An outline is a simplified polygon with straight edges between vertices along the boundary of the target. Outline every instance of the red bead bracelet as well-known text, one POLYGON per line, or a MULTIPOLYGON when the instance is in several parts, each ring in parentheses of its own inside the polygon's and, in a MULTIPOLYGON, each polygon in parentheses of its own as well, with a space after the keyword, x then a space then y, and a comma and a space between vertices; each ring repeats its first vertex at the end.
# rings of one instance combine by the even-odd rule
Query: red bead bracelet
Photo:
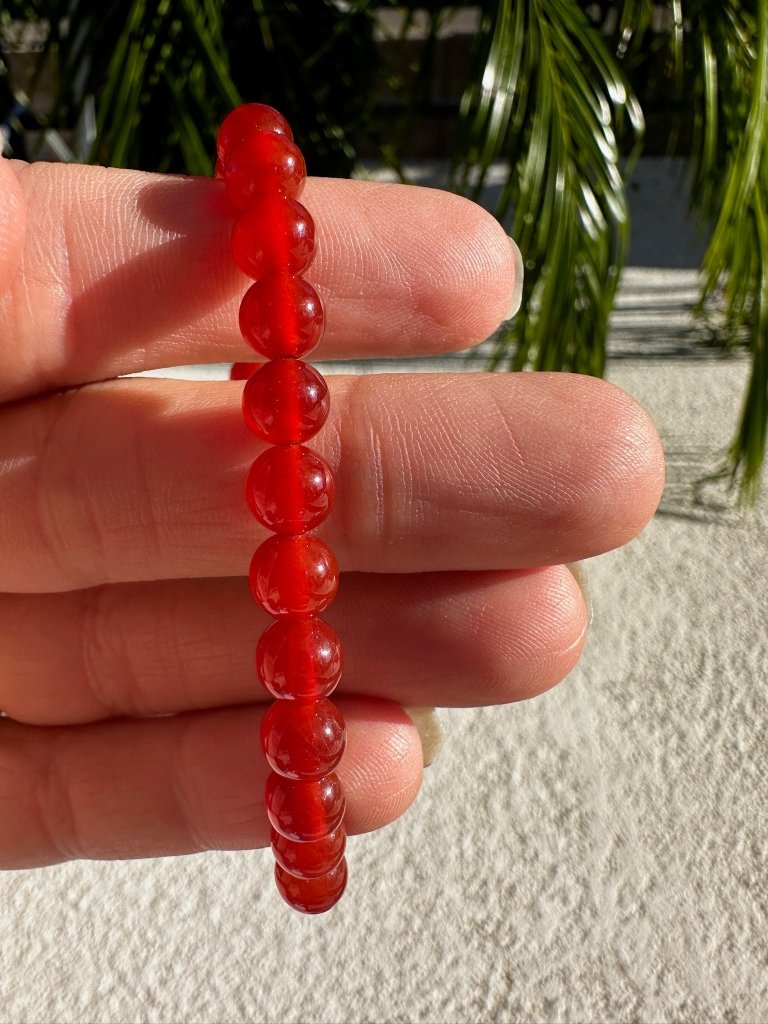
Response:
POLYGON ((311 532, 324 521, 334 505, 335 487, 331 469, 322 457, 304 444, 320 430, 328 416, 329 396, 323 376, 301 359, 316 347, 324 328, 324 311, 318 294, 302 276, 314 257, 315 226, 307 210, 298 202, 306 177, 305 163, 284 117, 269 106, 254 103, 238 107, 226 117, 218 133, 216 176, 222 179, 235 214, 231 237, 232 255, 237 266, 255 281, 244 295, 238 316, 241 334, 265 362, 234 364, 232 379, 244 379, 243 414, 247 427, 268 446, 252 464, 246 480, 246 500, 255 518, 274 534, 257 548, 250 565, 249 582, 254 600, 275 620, 257 641, 256 670, 261 683, 275 700, 262 720, 261 745, 270 768, 263 800, 271 826, 277 888, 293 908, 308 913, 326 912, 340 899, 346 884, 344 797, 336 771, 344 749, 347 734, 341 713, 328 697, 339 682, 342 666, 341 644, 334 630, 318 616, 332 603, 339 585, 339 566, 327 545, 311 532))

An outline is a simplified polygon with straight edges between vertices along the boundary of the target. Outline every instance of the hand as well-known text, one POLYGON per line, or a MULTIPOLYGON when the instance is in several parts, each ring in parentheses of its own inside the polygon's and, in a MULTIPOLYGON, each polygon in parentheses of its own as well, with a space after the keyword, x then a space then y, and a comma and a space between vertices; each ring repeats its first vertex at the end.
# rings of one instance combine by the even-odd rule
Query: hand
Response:
MULTIPOLYGON (((268 843, 258 726, 266 704, 252 665, 255 642, 267 621, 252 602, 243 572, 263 534, 243 503, 244 475, 261 447, 241 423, 241 383, 116 377, 152 367, 253 358, 237 332, 237 306, 247 284, 228 255, 229 212, 219 182, 92 168, 2 161, 0 170, 0 682, 0 866, 30 867, 78 857, 119 858, 254 847, 268 843)), ((619 389, 595 379, 552 374, 331 376, 332 416, 313 443, 336 470, 338 505, 323 531, 345 571, 338 599, 325 616, 345 641, 346 670, 337 694, 350 734, 340 772, 348 800, 347 827, 352 833, 378 828, 404 812, 419 790, 422 766, 418 733, 399 705, 485 705, 528 698, 555 684, 575 665, 585 639, 586 615, 581 593, 565 564, 624 544, 646 524, 659 500, 663 474, 660 444, 647 415, 619 389)), ((487 336, 501 321, 513 290, 514 266, 508 241, 494 220, 468 201, 432 190, 315 179, 302 196, 318 227, 318 257, 308 275, 326 302, 328 332, 313 358, 424 354, 462 348, 487 336)))

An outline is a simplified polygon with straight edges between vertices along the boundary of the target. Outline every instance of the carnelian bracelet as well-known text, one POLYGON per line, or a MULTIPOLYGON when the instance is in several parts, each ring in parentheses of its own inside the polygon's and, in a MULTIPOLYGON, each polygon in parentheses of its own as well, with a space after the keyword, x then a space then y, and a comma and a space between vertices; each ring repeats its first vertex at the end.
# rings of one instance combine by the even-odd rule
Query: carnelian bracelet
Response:
MULTIPOLYGON (((302 276, 314 257, 314 224, 307 210, 297 201, 306 180, 305 164, 285 117, 267 105, 249 103, 229 113, 218 133, 216 176, 223 179, 228 199, 236 211, 231 236, 232 255, 237 266, 255 281, 243 296, 238 320, 243 337, 266 361, 249 374, 243 393, 243 415, 249 430, 270 446, 253 462, 246 479, 246 501, 257 520, 275 534, 258 546, 250 565, 249 580, 252 597, 275 621, 261 634, 255 654, 258 678, 275 700, 266 713, 261 728, 261 744, 270 769, 263 798, 270 823, 277 889, 291 906, 308 914, 329 910, 340 898, 347 882, 343 820, 345 801, 336 770, 344 749, 346 732, 342 715, 328 697, 338 683, 342 667, 341 642, 332 628, 318 617, 333 601, 339 586, 339 569, 332 551, 312 531, 327 517, 334 503, 335 487, 331 469, 322 457, 304 444, 323 427, 329 412, 328 387, 320 374, 300 358, 316 347, 324 328, 324 312, 318 294, 302 276)), ((232 376, 241 376, 239 363, 232 376)))

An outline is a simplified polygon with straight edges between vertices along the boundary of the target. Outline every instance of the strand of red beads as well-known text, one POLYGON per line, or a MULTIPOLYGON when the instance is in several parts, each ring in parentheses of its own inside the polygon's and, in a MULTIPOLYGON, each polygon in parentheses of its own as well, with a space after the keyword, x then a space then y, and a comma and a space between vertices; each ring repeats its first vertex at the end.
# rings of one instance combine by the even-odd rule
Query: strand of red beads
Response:
MULTIPOLYGON (((259 638, 256 654, 257 676, 275 700, 265 715, 261 730, 261 745, 270 768, 264 798, 272 833, 276 883, 282 897, 294 908, 310 914, 327 911, 340 899, 347 881, 343 819, 345 804, 336 769, 343 752, 347 732, 340 712, 328 698, 340 679, 342 664, 341 642, 332 628, 318 617, 334 600, 340 579, 335 555, 313 532, 333 507, 335 487, 331 469, 322 457, 304 444, 322 428, 329 411, 328 389, 322 375, 301 359, 317 345, 324 328, 324 312, 318 294, 302 276, 314 256, 314 223, 298 200, 306 178, 304 160, 284 117, 266 104, 248 104, 231 111, 219 130, 216 175, 223 179, 229 201, 236 211, 230 239, 236 266, 255 281, 242 298, 238 323, 245 339, 265 361, 249 374, 243 392, 243 413, 248 429, 269 446, 252 464, 246 480, 246 501, 257 520, 275 534, 258 546, 251 562, 248 579, 254 600, 275 620, 259 638)), ((238 364, 232 376, 242 375, 238 364)))

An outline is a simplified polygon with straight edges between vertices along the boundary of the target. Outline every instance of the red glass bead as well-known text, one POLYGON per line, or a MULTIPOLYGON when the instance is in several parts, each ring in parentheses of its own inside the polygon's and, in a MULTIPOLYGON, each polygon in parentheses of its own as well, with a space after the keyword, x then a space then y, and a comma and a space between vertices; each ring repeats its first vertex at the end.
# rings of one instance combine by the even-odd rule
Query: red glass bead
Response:
POLYGON ((285 616, 302 617, 320 613, 332 603, 339 587, 339 568, 333 553, 320 539, 312 535, 272 536, 258 547, 250 564, 249 581, 254 600, 269 614, 275 617, 285 616))
POLYGON ((262 439, 272 444, 282 445, 303 442, 317 433, 326 421, 330 405, 327 384, 316 370, 301 360, 293 359, 269 360, 248 379, 243 394, 243 412, 245 421, 250 430, 262 439))
POLYGON ((322 334, 324 326, 324 314, 322 305, 315 289, 302 278, 286 274, 274 274, 259 280, 246 291, 240 307, 239 320, 241 333, 256 351, 270 359, 304 356, 316 346, 322 334))
POLYGON ((265 194, 282 194, 296 200, 301 193, 306 179, 306 166, 301 152, 293 142, 284 136, 270 132, 255 132, 233 146, 223 158, 225 184, 229 201, 238 209, 243 209, 251 204, 256 198, 265 194))
POLYGON ((300 843, 289 839, 273 829, 271 833, 271 847, 276 860, 287 873, 299 878, 316 878, 326 874, 333 870, 343 858, 346 844, 346 833, 342 826, 323 839, 309 843, 300 843))
POLYGON ((326 838, 341 824, 346 806, 338 776, 334 772, 321 779, 309 781, 292 780, 271 771, 268 777, 265 789, 265 804, 269 820, 275 830, 288 838, 301 842, 310 842, 326 838))
POLYGON ((335 484, 330 466, 316 453, 303 445, 271 446, 252 464, 246 480, 246 499, 255 517, 270 530, 282 534, 294 534, 313 529, 323 521, 332 509, 335 496, 335 484))
POLYGON ((314 617, 299 620, 283 619, 272 624, 259 638, 256 653, 256 669, 260 680, 273 696, 286 700, 316 699, 331 694, 341 678, 343 663, 341 643, 337 634, 326 622, 314 617))
POLYGON ((231 250, 236 264, 247 275, 256 279, 275 272, 302 273, 308 268, 313 258, 315 233, 314 224, 307 210, 295 200, 279 196, 260 196, 234 219, 231 236, 231 250))
POLYGON ((311 702, 275 701, 262 719, 261 742, 266 759, 274 771, 288 778, 304 780, 320 779, 336 768, 342 756, 346 740, 346 731, 342 715, 333 703, 325 698, 311 702))
POLYGON ((339 901, 346 887, 348 875, 346 859, 342 859, 338 865, 328 874, 313 879, 299 878, 287 873, 279 863, 275 864, 275 879, 278 890, 283 898, 292 908, 305 913, 316 914, 329 910, 339 901))
POLYGON ((265 104, 249 103, 240 106, 231 111, 221 124, 217 138, 217 151, 220 158, 232 149, 232 147, 252 133, 258 131, 275 132, 292 140, 293 136, 288 122, 283 115, 273 108, 265 104))
POLYGON ((246 380, 263 364, 258 362, 236 362, 232 364, 230 372, 230 380, 246 380))

